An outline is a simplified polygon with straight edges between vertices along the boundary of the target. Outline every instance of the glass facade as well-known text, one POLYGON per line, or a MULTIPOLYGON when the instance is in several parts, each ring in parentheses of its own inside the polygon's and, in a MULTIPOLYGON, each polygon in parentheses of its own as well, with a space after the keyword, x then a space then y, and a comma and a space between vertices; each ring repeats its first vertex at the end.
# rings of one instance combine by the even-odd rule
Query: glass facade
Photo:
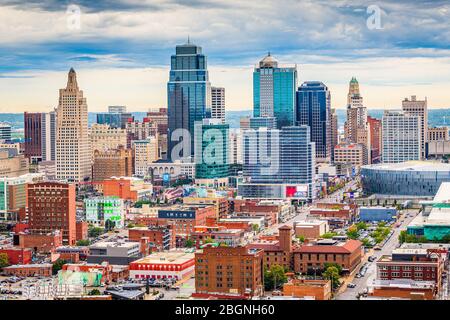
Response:
POLYGON ((445 164, 438 164, 434 170, 432 167, 426 168, 410 168, 412 167, 397 168, 394 166, 391 168, 387 165, 366 166, 361 168, 361 177, 364 192, 368 194, 381 194, 396 195, 419 196, 434 196, 438 190, 442 182, 446 182, 450 181, 450 165, 446 165, 446 168, 440 168, 445 164))
POLYGON ((317 157, 322 159, 331 158, 331 96, 327 87, 322 82, 313 81, 309 82, 304 82, 299 88, 297 92, 296 112, 297 120, 297 125, 306 125, 310 127, 311 131, 311 141, 315 143, 317 157))
POLYGON ((206 119, 201 122, 200 121, 195 123, 195 153, 196 175, 196 179, 212 179, 229 177, 229 124, 222 124, 220 119, 206 119))
POLYGON ((270 55, 260 62, 260 66, 254 70, 253 77, 253 101, 254 105, 253 114, 254 118, 265 117, 275 117, 277 121, 277 128, 281 128, 285 126, 291 126, 295 124, 295 93, 297 85, 297 71, 296 67, 291 67, 279 68, 277 62, 271 58, 269 62, 265 61, 270 55))
MULTIPOLYGON (((176 129, 188 129, 192 138, 194 134, 194 125, 195 121, 199 121, 211 115, 211 88, 207 68, 207 61, 206 57, 202 52, 201 47, 189 43, 176 47, 176 54, 171 56, 171 65, 170 76, 167 88, 168 92, 168 109, 169 137, 176 129)), ((171 157, 171 149, 179 142, 173 142, 169 139, 169 145, 168 156, 171 157)), ((191 154, 193 154, 194 148, 194 139, 191 139, 191 154)))
POLYGON ((315 148, 314 143, 310 142, 310 130, 308 126, 292 126, 290 127, 284 127, 280 130, 276 129, 268 129, 263 127, 256 130, 249 129, 243 132, 243 174, 246 181, 239 189, 238 194, 247 197, 257 197, 264 194, 263 198, 267 197, 272 198, 283 194, 282 198, 286 197, 285 190, 285 185, 307 185, 308 199, 314 198, 315 188, 314 183, 315 169, 315 148))

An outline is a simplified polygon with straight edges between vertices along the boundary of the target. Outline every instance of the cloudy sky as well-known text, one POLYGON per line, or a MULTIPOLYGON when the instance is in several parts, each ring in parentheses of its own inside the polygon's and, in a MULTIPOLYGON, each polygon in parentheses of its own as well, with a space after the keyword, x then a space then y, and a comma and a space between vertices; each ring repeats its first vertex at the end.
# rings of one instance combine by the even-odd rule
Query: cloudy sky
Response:
POLYGON ((144 111, 151 107, 166 107, 166 83, 168 79, 170 57, 176 45, 185 43, 188 36, 207 54, 212 85, 226 87, 227 110, 251 109, 252 105, 252 67, 269 51, 283 64, 298 64, 299 81, 319 80, 328 85, 332 93, 332 106, 338 108, 345 107, 348 82, 353 75, 359 80, 366 107, 372 108, 390 108, 399 107, 403 98, 410 95, 427 96, 431 108, 450 107, 450 2, 446 0, 386 0, 380 1, 348 0, 129 0, 79 1, 35 0, 0 0, 0 112, 45 111, 57 104, 59 89, 65 86, 68 69, 73 66, 78 74, 79 83, 87 98, 90 111, 105 111, 108 105, 127 105, 131 110, 144 111))

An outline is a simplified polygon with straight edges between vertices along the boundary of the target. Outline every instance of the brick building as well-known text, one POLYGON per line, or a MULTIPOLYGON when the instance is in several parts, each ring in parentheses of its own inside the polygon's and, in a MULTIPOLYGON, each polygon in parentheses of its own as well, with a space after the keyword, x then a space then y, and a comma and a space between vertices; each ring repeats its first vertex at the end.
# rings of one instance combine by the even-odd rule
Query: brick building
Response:
POLYGON ((133 158, 131 149, 126 149, 122 146, 115 149, 103 150, 95 150, 93 157, 93 181, 101 181, 110 178, 114 176, 132 176, 133 172, 133 158))
POLYGON ((302 274, 319 272, 324 270, 325 263, 336 263, 342 267, 343 272, 350 273, 359 265, 363 257, 362 244, 359 240, 349 240, 345 242, 339 242, 335 240, 328 239, 306 244, 294 249, 294 271, 302 274))
POLYGON ((148 227, 139 227, 133 228, 128 230, 128 237, 129 241, 140 242, 142 238, 148 238, 149 243, 151 251, 157 250, 155 251, 169 250, 175 248, 176 244, 176 240, 175 233, 169 226, 152 226, 148 227))
POLYGON ((75 185, 53 182, 43 182, 28 185, 28 210, 30 230, 31 234, 44 234, 49 233, 55 230, 62 230, 63 243, 70 245, 74 245, 76 241, 76 212, 75 189, 75 185))
POLYGON ((41 140, 41 123, 42 113, 32 113, 24 112, 24 124, 25 150, 24 155, 31 161, 38 162, 36 161, 42 160, 41 140))
POLYGON ((63 241, 62 232, 59 230, 53 230, 55 231, 45 234, 38 234, 20 233, 16 235, 17 239, 18 246, 21 248, 31 248, 34 252, 43 253, 49 253, 58 247, 63 245, 63 241))
POLYGON ((261 296, 263 292, 263 251, 259 249, 251 249, 247 247, 206 247, 195 254, 195 277, 196 293, 192 296, 202 297, 215 296, 221 298, 249 298, 253 296, 261 296))
POLYGON ((88 229, 89 227, 87 222, 83 221, 77 221, 76 224, 76 241, 88 239, 88 229))
POLYGON ((0 247, 0 254, 5 253, 8 257, 8 263, 11 265, 15 265, 20 264, 22 265, 31 263, 32 255, 32 250, 28 248, 10 247, 3 247, 5 248, 0 247))
POLYGON ((279 265, 283 266, 287 270, 293 270, 294 264, 293 256, 292 235, 292 227, 286 225, 279 228, 278 240, 272 239, 264 240, 252 243, 249 246, 250 248, 263 250, 264 254, 263 262, 264 266, 268 269, 275 265, 279 265))
POLYGON ((52 274, 52 264, 27 264, 25 265, 14 265, 3 268, 3 273, 9 276, 13 276, 30 277, 37 276, 50 277, 52 274))
POLYGON ((293 280, 283 285, 283 295, 286 296, 301 298, 314 298, 314 300, 330 300, 332 295, 332 288, 330 280, 317 280, 297 279, 293 279, 293 280))

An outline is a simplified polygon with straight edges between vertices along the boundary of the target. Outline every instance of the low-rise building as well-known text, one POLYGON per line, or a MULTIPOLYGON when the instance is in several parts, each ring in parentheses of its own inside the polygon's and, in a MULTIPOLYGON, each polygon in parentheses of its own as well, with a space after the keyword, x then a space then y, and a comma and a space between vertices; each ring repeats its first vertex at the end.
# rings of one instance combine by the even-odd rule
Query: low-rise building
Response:
POLYGON ((32 257, 32 251, 30 248, 26 248, 14 247, 10 246, 12 247, 0 247, 0 254, 6 254, 8 258, 8 263, 11 265, 25 265, 31 263, 32 257))
POLYGON ((10 276, 30 277, 37 276, 50 277, 52 274, 52 264, 27 264, 23 265, 14 265, 3 268, 3 273, 10 276))
POLYGON ((361 263, 363 255, 362 243, 357 240, 350 240, 343 242, 331 239, 327 239, 305 244, 299 247, 294 250, 294 271, 303 274, 312 274, 324 270, 324 268, 326 263, 334 263, 341 266, 343 272, 350 273, 361 263))
POLYGON ((141 242, 141 238, 148 238, 149 244, 151 251, 160 251, 174 249, 176 245, 176 241, 175 232, 168 226, 150 226, 148 227, 138 227, 132 228, 128 230, 128 240, 135 242, 141 242))
POLYGON ((141 257, 140 244, 139 242, 98 242, 88 247, 90 252, 87 258, 87 262, 90 263, 100 264, 106 261, 110 264, 115 265, 127 265, 131 262, 135 261, 141 257))
POLYGON ((294 279, 289 282, 283 285, 283 295, 286 296, 295 297, 305 299, 312 298, 315 300, 330 300, 332 296, 332 288, 330 280, 316 280, 298 279, 294 279))
POLYGON ((303 221, 294 221, 294 230, 295 236, 300 237, 307 239, 316 239, 329 231, 328 221, 323 220, 307 220, 303 221))
POLYGON ((191 275, 194 271, 195 262, 194 259, 195 258, 194 253, 177 250, 172 250, 167 252, 160 252, 154 253, 143 258, 130 263, 129 271, 130 273, 130 278, 137 279, 144 279, 148 278, 159 279, 172 279, 181 280, 191 275))
POLYGON ((365 222, 372 221, 391 221, 396 219, 397 215, 397 209, 392 207, 360 207, 359 210, 359 218, 360 220, 365 222))
POLYGON ((368 154, 367 149, 365 145, 360 143, 356 144, 356 143, 349 144, 340 144, 334 147, 334 163, 351 163, 353 166, 358 167, 368 164, 368 154))
POLYGON ((153 185, 141 179, 132 177, 110 177, 112 178, 96 183, 96 188, 103 193, 104 197, 118 197, 124 200, 133 201, 133 202, 147 198, 151 197, 153 193, 153 185))
POLYGON ((191 233, 190 238, 194 243, 194 245, 198 248, 206 244, 211 242, 215 243, 224 244, 231 247, 235 247, 241 244, 244 238, 245 234, 245 230, 241 229, 228 229, 217 225, 215 226, 198 226, 194 227, 194 231, 191 233))

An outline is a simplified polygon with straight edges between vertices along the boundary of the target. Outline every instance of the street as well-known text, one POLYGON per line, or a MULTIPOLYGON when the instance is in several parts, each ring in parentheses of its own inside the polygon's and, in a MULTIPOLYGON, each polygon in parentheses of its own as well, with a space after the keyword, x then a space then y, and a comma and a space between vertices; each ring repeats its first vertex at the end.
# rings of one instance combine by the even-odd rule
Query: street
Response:
POLYGON ((390 255, 393 249, 397 248, 399 246, 399 242, 398 238, 401 230, 405 229, 407 225, 411 222, 418 213, 418 210, 412 209, 402 211, 401 220, 403 220, 399 228, 394 228, 393 230, 394 232, 382 248, 378 251, 373 251, 373 255, 377 258, 374 262, 367 261, 367 255, 363 261, 360 266, 358 266, 345 282, 344 287, 348 283, 353 283, 357 286, 354 288, 343 288, 344 292, 338 294, 336 298, 338 300, 354 300, 358 294, 363 292, 367 288, 368 284, 372 282, 376 277, 376 262, 381 256, 386 255, 390 255), (368 264, 367 272, 364 277, 359 278, 355 278, 356 274, 358 273, 361 266, 366 260, 368 264), (407 215, 412 215, 411 217, 407 217, 407 215))

